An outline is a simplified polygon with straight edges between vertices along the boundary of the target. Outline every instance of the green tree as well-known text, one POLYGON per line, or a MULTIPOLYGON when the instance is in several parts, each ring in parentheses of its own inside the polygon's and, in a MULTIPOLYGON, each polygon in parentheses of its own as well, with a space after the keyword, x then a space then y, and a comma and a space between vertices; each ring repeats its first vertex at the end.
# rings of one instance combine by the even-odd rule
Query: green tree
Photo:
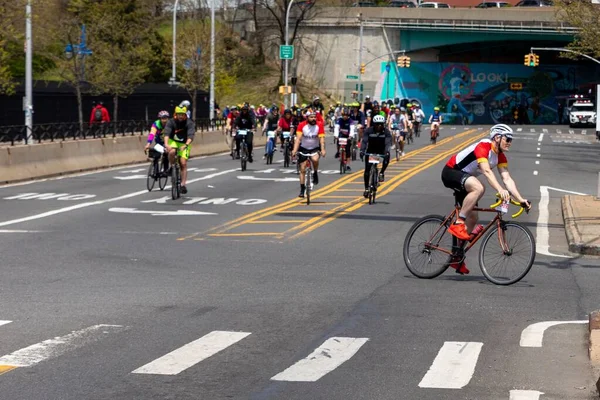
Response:
POLYGON ((0 2, 0 14, 2 17, 0 20, 0 93, 5 94, 13 94, 16 84, 14 77, 14 60, 18 59, 18 50, 19 46, 22 53, 20 58, 24 59, 22 45, 24 38, 24 23, 22 30, 17 30, 15 22, 24 20, 25 8, 25 3, 21 1, 8 1, 4 0, 0 2), (18 18, 20 10, 23 15, 18 18))
MULTIPOLYGON (((556 14, 558 20, 579 29, 573 41, 566 46, 570 49, 596 58, 600 58, 600 24, 597 23, 600 19, 600 6, 593 4, 588 0, 555 0, 556 14)), ((577 58, 577 55, 562 52, 562 56, 570 58, 577 58)))
POLYGON ((105 0, 92 4, 89 9, 87 18, 92 22, 90 32, 90 47, 94 50, 93 61, 90 67, 90 75, 89 79, 94 92, 111 94, 113 98, 113 120, 118 122, 118 97, 126 97, 132 93, 137 86, 144 82, 150 71, 149 65, 153 55, 151 41, 154 37, 152 16, 147 7, 143 6, 142 2, 135 0, 105 0))

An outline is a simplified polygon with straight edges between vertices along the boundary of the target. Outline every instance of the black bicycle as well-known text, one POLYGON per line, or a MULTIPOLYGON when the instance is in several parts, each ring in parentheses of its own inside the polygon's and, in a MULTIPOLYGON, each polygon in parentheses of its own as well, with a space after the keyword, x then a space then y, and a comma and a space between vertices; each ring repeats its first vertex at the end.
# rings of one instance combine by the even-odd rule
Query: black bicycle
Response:
POLYGON ((247 130, 238 130, 237 133, 238 136, 241 136, 240 145, 240 152, 241 170, 244 171, 246 170, 248 157, 249 157, 248 146, 246 140, 246 139, 248 132, 247 130))
POLYGON ((162 153, 154 148, 150 148, 147 152, 148 157, 151 161, 148 169, 147 180, 146 182, 148 191, 151 192, 157 180, 159 184, 159 188, 162 192, 166 186, 168 179, 168 158, 164 152, 164 147, 161 147, 163 151, 162 153))
POLYGON ((374 204, 375 202, 377 189, 379 184, 378 180, 379 176, 378 166, 385 156, 379 154, 365 153, 365 156, 368 157, 368 163, 370 164, 370 168, 368 188, 368 196, 369 204, 374 204))
POLYGON ((305 168, 305 194, 307 202, 306 204, 310 206, 310 196, 313 189, 313 184, 314 186, 313 179, 314 167, 312 157, 320 153, 318 152, 312 153, 297 153, 307 158, 306 162, 307 164, 305 168))
POLYGON ((178 153, 178 149, 175 159, 174 165, 172 165, 171 172, 171 193, 173 201, 181 197, 181 173, 180 160, 180 156, 178 153))

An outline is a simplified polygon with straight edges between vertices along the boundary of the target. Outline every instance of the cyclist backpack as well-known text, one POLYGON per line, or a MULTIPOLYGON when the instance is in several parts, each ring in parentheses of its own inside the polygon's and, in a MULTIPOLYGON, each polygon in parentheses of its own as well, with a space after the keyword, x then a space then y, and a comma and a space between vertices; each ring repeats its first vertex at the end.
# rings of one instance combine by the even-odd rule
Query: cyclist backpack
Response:
POLYGON ((94 112, 94 120, 98 122, 101 122, 103 120, 102 111, 100 108, 96 108, 94 112))

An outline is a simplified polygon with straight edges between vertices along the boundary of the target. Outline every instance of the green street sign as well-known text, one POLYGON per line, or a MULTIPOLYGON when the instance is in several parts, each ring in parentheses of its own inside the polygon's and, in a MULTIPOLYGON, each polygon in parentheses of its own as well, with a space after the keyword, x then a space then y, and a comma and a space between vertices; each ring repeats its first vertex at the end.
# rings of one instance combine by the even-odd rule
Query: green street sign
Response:
POLYGON ((287 59, 290 60, 294 58, 294 46, 292 45, 280 45, 280 50, 279 55, 280 59, 285 60, 287 59))
POLYGON ((358 76, 352 75, 346 75, 346 79, 353 80, 358 80, 359 78, 358 76))

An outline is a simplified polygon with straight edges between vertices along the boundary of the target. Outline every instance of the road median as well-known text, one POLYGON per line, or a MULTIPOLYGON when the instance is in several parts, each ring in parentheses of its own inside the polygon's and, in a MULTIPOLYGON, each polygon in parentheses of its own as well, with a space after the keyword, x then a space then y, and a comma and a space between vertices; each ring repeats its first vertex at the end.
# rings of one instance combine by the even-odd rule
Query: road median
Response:
MULTIPOLYGON (((146 141, 146 135, 105 138, 54 142, 46 143, 0 147, 0 166, 3 172, 0 182, 9 183, 56 176, 105 168, 144 162, 147 158, 143 151, 146 141)), ((222 131, 197 133, 192 148, 191 157, 211 155, 229 151, 229 147, 226 142, 222 131)), ((255 135, 254 143, 256 148, 265 144, 265 137, 255 135)))
POLYGON ((562 197, 562 209, 565 227, 565 231, 570 252, 588 255, 600 255, 600 200, 593 196, 567 195, 562 197))

